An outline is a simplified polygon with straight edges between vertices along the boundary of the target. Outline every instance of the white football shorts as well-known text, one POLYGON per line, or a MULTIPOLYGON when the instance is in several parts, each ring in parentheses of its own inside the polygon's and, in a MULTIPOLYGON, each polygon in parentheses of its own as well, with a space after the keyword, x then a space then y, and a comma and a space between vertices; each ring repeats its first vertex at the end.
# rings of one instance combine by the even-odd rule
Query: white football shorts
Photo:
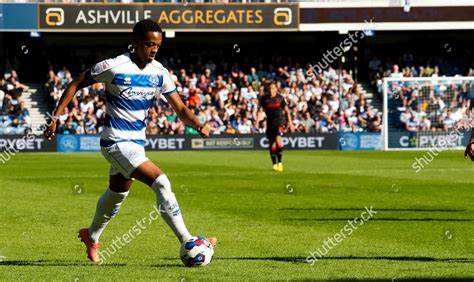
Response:
POLYGON ((109 147, 101 147, 102 154, 107 160, 111 164, 110 171, 109 170, 110 175, 122 174, 126 178, 131 179, 130 177, 134 170, 149 159, 145 155, 145 150, 143 146, 132 142, 119 142, 114 144, 109 147))

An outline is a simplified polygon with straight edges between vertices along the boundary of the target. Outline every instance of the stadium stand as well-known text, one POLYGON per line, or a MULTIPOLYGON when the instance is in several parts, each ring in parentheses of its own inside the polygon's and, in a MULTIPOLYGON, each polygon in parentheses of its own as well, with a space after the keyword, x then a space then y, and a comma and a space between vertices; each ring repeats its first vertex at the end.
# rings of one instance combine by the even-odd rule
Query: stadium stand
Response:
MULTIPOLYGON (((296 3, 296 0, 62 0, 61 3, 218 3, 222 4, 233 3, 296 3)), ((25 2, 32 2, 53 3, 57 3, 58 0, 23 0, 25 2)))
MULTIPOLYGON (((342 71, 343 80, 341 100, 339 97, 339 82, 336 70, 331 68, 316 76, 308 74, 301 68, 286 66, 275 69, 271 66, 267 69, 251 67, 247 71, 234 66, 230 72, 217 72, 221 67, 210 61, 204 64, 176 70, 169 69, 177 87, 178 92, 188 107, 194 111, 201 122, 206 122, 210 125, 213 134, 232 133, 250 134, 265 131, 265 121, 257 127, 255 123, 259 104, 259 97, 265 92, 264 87, 265 81, 273 80, 277 81, 281 93, 288 103, 292 113, 293 122, 297 132, 354 132, 367 131, 376 132, 380 131, 381 113, 367 102, 359 87, 345 70, 342 71)), ((58 132, 64 134, 91 134, 100 133, 104 122, 106 109, 104 97, 106 88, 101 84, 96 84, 91 87, 78 92, 69 108, 61 114, 58 132)), ((184 126, 164 99, 160 101, 150 109, 147 130, 147 134, 196 134, 195 130, 184 126)), ((51 108, 56 104, 65 88, 72 78, 66 67, 57 72, 50 70, 44 91, 51 108)))
POLYGON ((437 81, 427 81, 423 82, 390 82, 388 89, 389 99, 391 99, 389 121, 391 128, 398 128, 413 132, 420 131, 443 131, 447 132, 454 129, 461 122, 465 119, 471 117, 471 103, 473 86, 471 81, 449 81, 445 83, 437 81))
MULTIPOLYGON (((423 131, 439 132, 451 130, 466 118, 471 118, 471 103, 473 87, 470 82, 465 81, 451 82, 447 84, 441 84, 435 81, 419 82, 389 83, 389 99, 393 99, 393 103, 389 103, 389 127, 412 132, 423 131)), ((438 56, 421 59, 419 55, 414 56, 411 52, 406 51, 394 60, 388 56, 379 58, 377 55, 373 55, 368 63, 368 67, 370 80, 378 95, 382 95, 383 89, 382 77, 405 78, 427 77, 440 78, 444 76, 474 76, 474 67, 468 68, 467 62, 452 61, 446 56, 438 56)))
MULTIPOLYGON (((22 134, 31 127, 31 121, 29 111, 27 107, 30 104, 25 99, 25 92, 27 92, 29 98, 29 87, 21 83, 18 77, 16 70, 9 67, 5 73, 0 76, 0 105, 1 111, 0 115, 1 119, 0 128, 0 134, 22 134)), ((5 65, 9 66, 8 61, 5 65)))
POLYGON ((368 60, 368 70, 370 82, 373 87, 377 89, 377 93, 382 93, 382 77, 393 77, 397 78, 404 77, 435 77, 446 76, 465 75, 470 76, 474 75, 474 63, 471 63, 469 59, 465 60, 458 58, 452 59, 448 55, 424 56, 418 52, 414 55, 411 51, 406 51, 399 56, 393 57, 389 55, 381 56, 373 53, 368 60))
MULTIPOLYGON (((257 64, 243 69, 237 64, 231 65, 224 61, 217 63, 196 58, 196 64, 177 64, 175 58, 168 58, 162 62, 168 66, 177 86, 178 92, 188 107, 192 109, 202 122, 206 122, 211 126, 213 134, 231 134, 238 133, 247 134, 263 132, 266 128, 265 121, 257 127, 255 123, 260 97, 264 91, 264 81, 277 80, 281 92, 290 106, 296 131, 305 133, 316 132, 381 132, 381 96, 371 94, 370 84, 362 82, 356 84, 349 72, 342 70, 342 94, 339 98, 339 83, 337 70, 330 68, 318 75, 310 75, 298 64, 288 64, 276 68, 271 65, 257 64)), ((392 127, 408 130, 437 131, 449 130, 470 107, 469 92, 472 86, 463 83, 453 84, 446 89, 427 84, 402 85, 394 108, 389 110, 397 113, 396 118, 390 118, 392 127)), ((54 68, 52 64, 43 87, 36 85, 25 86, 18 82, 16 72, 7 73, 3 79, 2 118, 2 126, 1 130, 3 134, 21 134, 27 127, 38 126, 45 121, 47 112, 56 104, 65 88, 72 79, 72 73, 65 67, 54 68), (7 90, 6 86, 16 88, 7 90), (9 102, 10 97, 16 98, 9 102)), ((79 92, 66 112, 62 113, 57 133, 72 134, 93 134, 101 132, 104 121, 106 109, 104 97, 105 89, 103 85, 97 84, 79 92)), ((443 76, 444 65, 431 67, 430 62, 420 62, 420 66, 410 65, 410 54, 406 53, 400 61, 404 67, 400 67, 388 57, 378 58, 374 55, 368 63, 372 87, 376 86, 377 92, 381 91, 381 77, 418 77, 443 76)), ((193 129, 185 127, 165 101, 161 100, 150 109, 147 130, 147 134, 196 134, 193 129)), ((474 75, 474 70, 470 69, 468 75, 474 75)), ((457 69, 454 65, 450 71, 457 69)))

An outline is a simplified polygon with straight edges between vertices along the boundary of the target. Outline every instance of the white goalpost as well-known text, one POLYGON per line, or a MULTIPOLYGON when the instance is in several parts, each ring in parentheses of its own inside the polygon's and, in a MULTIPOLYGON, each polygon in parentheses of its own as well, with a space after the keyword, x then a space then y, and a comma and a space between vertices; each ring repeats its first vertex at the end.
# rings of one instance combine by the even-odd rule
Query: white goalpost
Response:
POLYGON ((383 130, 384 150, 412 150, 439 147, 444 149, 451 148, 455 149, 462 148, 468 141, 472 124, 472 109, 474 101, 474 76, 466 77, 456 76, 454 77, 420 77, 398 78, 392 77, 383 79, 383 130))

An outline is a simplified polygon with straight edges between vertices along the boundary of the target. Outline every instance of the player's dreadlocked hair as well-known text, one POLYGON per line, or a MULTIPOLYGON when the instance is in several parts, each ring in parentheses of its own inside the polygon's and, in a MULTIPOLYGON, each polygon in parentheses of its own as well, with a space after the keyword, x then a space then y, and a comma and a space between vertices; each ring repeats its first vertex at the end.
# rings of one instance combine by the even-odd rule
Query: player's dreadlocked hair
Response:
POLYGON ((162 33, 162 30, 158 23, 150 19, 145 19, 136 23, 133 29, 133 36, 134 40, 141 39, 145 38, 147 32, 158 32, 162 33))

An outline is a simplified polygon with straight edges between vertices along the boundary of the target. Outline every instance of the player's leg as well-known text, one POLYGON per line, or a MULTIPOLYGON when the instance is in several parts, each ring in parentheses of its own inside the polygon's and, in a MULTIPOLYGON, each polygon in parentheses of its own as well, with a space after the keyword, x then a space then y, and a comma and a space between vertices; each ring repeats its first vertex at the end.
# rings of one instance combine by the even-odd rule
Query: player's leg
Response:
POLYGON ((273 138, 270 142, 270 147, 269 145, 270 150, 270 154, 272 162, 272 168, 275 172, 277 169, 277 153, 276 140, 274 139, 273 138))
MULTIPOLYGON (((131 176, 150 186, 157 196, 157 204, 162 217, 174 233, 181 243, 191 237, 191 235, 185 225, 178 202, 171 188, 171 184, 166 175, 162 172, 160 168, 151 161, 147 160, 136 168, 131 176)), ((214 247, 217 243, 217 239, 214 237, 208 237, 207 239, 214 247)))
POLYGON ((99 239, 102 233, 111 219, 114 218, 127 196, 133 180, 126 178, 121 173, 114 174, 115 172, 113 168, 111 168, 112 175, 109 176, 109 186, 99 199, 97 203, 94 218, 89 228, 84 228, 79 231, 79 236, 86 246, 87 250, 86 251, 89 259, 94 262, 100 262, 99 251, 100 246, 99 239))
POLYGON ((278 162, 278 166, 277 167, 278 171, 283 171, 282 158, 283 147, 282 142, 282 137, 281 135, 277 135, 275 140, 276 146, 276 153, 278 162))
POLYGON ((266 132, 267 138, 269 142, 269 149, 270 155, 272 162, 273 170, 276 171, 277 169, 277 160, 276 147, 276 143, 274 131, 271 127, 268 127, 266 132))
POLYGON ((167 177, 154 163, 148 160, 139 166, 138 166, 132 174, 133 177, 150 186, 157 196, 157 204, 162 217, 174 233, 181 243, 191 237, 191 235, 188 231, 184 222, 179 205, 175 196, 171 189, 171 183, 167 177))
POLYGON ((93 242, 98 242, 99 238, 109 221, 116 215, 127 196, 128 196, 129 190, 133 182, 132 179, 125 178, 122 174, 118 173, 118 174, 109 176, 109 186, 105 192, 101 196, 97 203, 95 216, 89 228, 89 236, 93 242))
POLYGON ((133 180, 130 175, 138 164, 147 160, 145 156, 145 152, 143 147, 137 144, 129 142, 118 143, 106 148, 102 148, 102 153, 111 165, 109 173, 109 186, 98 201, 96 208, 96 212, 92 223, 89 229, 90 237, 93 242, 98 242, 99 238, 108 222, 116 215, 126 197, 128 196, 129 190, 133 182, 133 180))
POLYGON ((109 222, 117 213, 128 194, 133 181, 130 177, 131 172, 135 169, 135 166, 146 159, 143 147, 133 143, 121 144, 117 143, 109 147, 103 147, 101 150, 103 155, 111 165, 109 175, 109 186, 99 199, 96 206, 96 211, 92 222, 89 228, 84 228, 79 231, 79 236, 86 246, 89 259, 95 262, 99 261, 98 249, 100 248, 99 239, 102 233, 109 222))

